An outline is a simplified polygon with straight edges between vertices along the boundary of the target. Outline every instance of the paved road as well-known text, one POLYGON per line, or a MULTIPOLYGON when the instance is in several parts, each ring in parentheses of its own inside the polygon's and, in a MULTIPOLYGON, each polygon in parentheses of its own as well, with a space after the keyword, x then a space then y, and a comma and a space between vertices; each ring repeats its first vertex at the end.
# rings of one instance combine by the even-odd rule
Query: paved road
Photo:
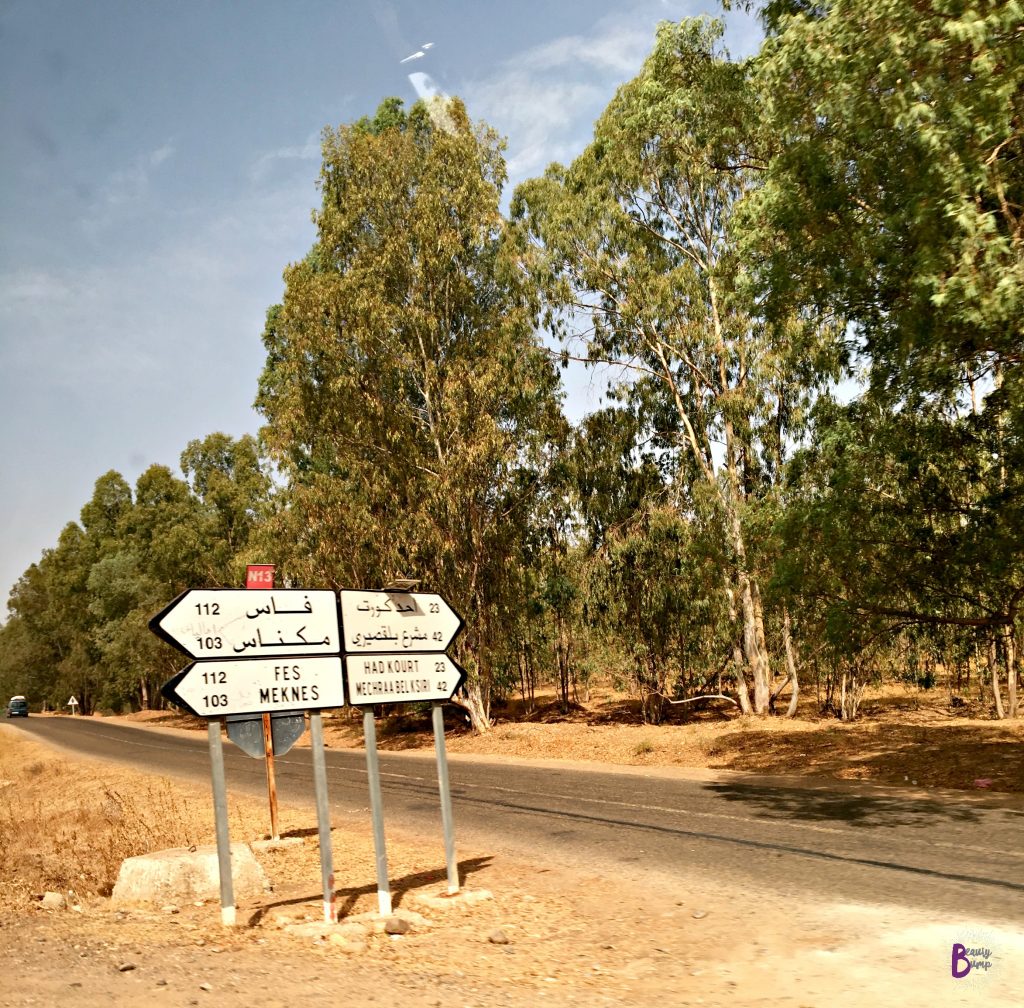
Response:
MULTIPOLYGON (((602 772, 456 759, 449 761, 458 844, 467 848, 515 853, 539 864, 579 865, 636 877, 651 873, 685 882, 697 877, 740 886, 752 884, 792 896, 856 902, 877 901, 983 919, 1024 924, 1024 813, 1013 799, 1002 802, 995 796, 930 799, 883 789, 802 786, 779 778, 688 779, 655 773, 602 772)), ((209 757, 205 732, 187 736, 90 719, 36 717, 7 723, 75 753, 127 763, 142 771, 209 780, 209 757)), ((434 761, 427 755, 382 753, 380 759, 387 826, 441 839, 434 761)), ((328 785, 333 811, 348 818, 368 814, 367 780, 362 752, 327 750, 328 785)), ((309 749, 297 748, 275 762, 281 802, 308 803, 315 824, 309 749)), ((225 742, 228 788, 265 795, 264 766, 225 742)))

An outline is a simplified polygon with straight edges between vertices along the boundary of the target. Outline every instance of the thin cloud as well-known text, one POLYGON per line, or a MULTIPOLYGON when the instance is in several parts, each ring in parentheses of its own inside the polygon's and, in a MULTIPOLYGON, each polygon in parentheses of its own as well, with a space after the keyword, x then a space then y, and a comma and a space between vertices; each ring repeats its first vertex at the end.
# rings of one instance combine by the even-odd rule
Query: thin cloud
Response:
POLYGON ((0 276, 0 314, 7 314, 17 309, 18 306, 36 303, 52 303, 69 300, 72 295, 72 287, 64 280, 40 270, 19 270, 0 276))
POLYGON ((264 181, 275 172, 278 167, 289 162, 306 162, 319 160, 321 153, 320 140, 318 134, 313 134, 301 145, 285 146, 263 154, 252 164, 249 170, 249 176, 251 181, 258 184, 264 181))
POLYGON ((652 46, 658 15, 650 5, 600 20, 590 32, 574 34, 551 40, 508 59, 486 78, 466 85, 463 90, 470 108, 508 137, 507 165, 512 185, 542 171, 549 162, 572 160, 589 142, 594 122, 621 83, 635 75, 652 46))
POLYGON ((595 34, 566 36, 530 50, 516 61, 520 68, 531 71, 562 70, 574 65, 619 74, 633 73, 652 45, 652 34, 646 27, 641 29, 634 24, 625 27, 617 20, 610 24, 605 21, 595 34))
POLYGON ((137 156, 128 166, 113 173, 101 193, 101 200, 107 204, 113 206, 140 201, 148 194, 151 180, 157 169, 173 156, 175 149, 171 144, 167 143, 152 151, 137 156))

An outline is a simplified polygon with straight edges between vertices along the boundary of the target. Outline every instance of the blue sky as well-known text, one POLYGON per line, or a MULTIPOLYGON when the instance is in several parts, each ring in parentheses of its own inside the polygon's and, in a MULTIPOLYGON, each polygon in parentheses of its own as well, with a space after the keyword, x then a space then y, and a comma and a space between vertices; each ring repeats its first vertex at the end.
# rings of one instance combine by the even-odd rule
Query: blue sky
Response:
MULTIPOLYGON (((511 185, 540 172, 553 160, 569 161, 586 145, 593 122, 619 85, 634 75, 651 46, 657 21, 718 12, 711 0, 519 0, 512 4, 471 0, 289 0, 5 0, 0 9, 0 412, 5 442, 0 457, 0 592, 6 590, 78 514, 99 475, 116 468, 131 482, 152 462, 177 467, 186 442, 218 430, 237 436, 258 431, 259 417, 251 408, 264 358, 260 336, 267 307, 281 299, 283 269, 311 245, 321 130, 372 112, 388 94, 416 100, 407 74, 426 71, 445 92, 463 97, 473 118, 486 120, 507 137, 511 185), (399 62, 430 41, 423 59, 399 62)), ((749 19, 733 17, 727 40, 735 56, 755 50, 760 35, 749 19)), ((570 407, 585 410, 584 392, 573 391, 570 407)))

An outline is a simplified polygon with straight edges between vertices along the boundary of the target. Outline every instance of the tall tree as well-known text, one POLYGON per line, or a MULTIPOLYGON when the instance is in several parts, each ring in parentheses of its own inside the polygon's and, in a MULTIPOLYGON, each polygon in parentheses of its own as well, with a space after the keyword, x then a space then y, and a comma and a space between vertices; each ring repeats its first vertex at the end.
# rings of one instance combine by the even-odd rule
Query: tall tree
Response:
POLYGON ((737 205, 756 184, 769 148, 758 122, 747 66, 730 61, 720 46, 721 24, 699 19, 659 26, 655 47, 637 78, 623 86, 596 125, 594 142, 569 169, 552 165, 545 177, 523 185, 517 192, 512 211, 535 246, 534 275, 544 284, 553 328, 567 340, 579 339, 586 362, 620 364, 627 376, 616 392, 630 406, 670 465, 670 502, 682 513, 714 513, 727 557, 721 584, 736 625, 735 674, 742 709, 766 714, 774 688, 758 573, 745 530, 750 509, 778 477, 785 441, 799 425, 806 399, 837 362, 823 353, 822 334, 791 317, 769 327, 748 296, 745 271, 731 230, 737 205))
POLYGON ((450 102, 440 128, 420 103, 407 113, 395 98, 382 104, 375 119, 324 131, 321 208, 315 215, 318 239, 306 259, 287 268, 284 302, 270 310, 264 338, 268 354, 256 405, 267 420, 261 435, 289 488, 277 525, 294 545, 286 565, 296 579, 336 586, 376 586, 402 573, 445 593, 468 620, 461 647, 471 674, 468 702, 475 727, 487 727, 492 654, 503 636, 503 619, 542 493, 541 475, 562 425, 556 374, 533 336, 531 304, 516 268, 504 255, 499 200, 506 173, 500 143, 491 129, 471 126, 461 102, 450 102))
POLYGON ((791 538, 781 579, 820 607, 806 610, 845 636, 848 656, 865 640, 912 623, 920 634, 945 626, 985 634, 1004 661, 1012 693, 1021 638, 1021 487, 1015 473, 1022 410, 1024 325, 1024 7, 990 0, 824 0, 775 0, 762 8, 768 38, 754 65, 766 120, 780 139, 758 189, 743 205, 744 240, 769 314, 789 313, 795 306, 839 320, 866 366, 871 385, 865 401, 822 413, 823 428, 793 474, 792 511, 784 523, 791 538))
POLYGON ((804 619, 818 625, 817 636, 850 663, 864 649, 910 628, 953 646, 978 640, 998 648, 1006 668, 1010 716, 1016 716, 1017 653, 1024 588, 1024 429, 1022 412, 993 402, 983 411, 952 419, 937 410, 893 413, 869 398, 843 406, 823 404, 811 443, 794 458, 788 504, 779 526, 786 546, 778 563, 779 583, 793 594, 804 619))

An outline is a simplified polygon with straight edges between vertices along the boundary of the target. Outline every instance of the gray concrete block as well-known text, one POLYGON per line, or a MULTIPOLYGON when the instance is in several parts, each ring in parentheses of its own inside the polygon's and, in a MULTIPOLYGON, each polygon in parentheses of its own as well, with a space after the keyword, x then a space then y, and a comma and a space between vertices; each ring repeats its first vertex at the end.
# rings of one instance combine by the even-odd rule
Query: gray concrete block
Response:
MULTIPOLYGON (((112 904, 119 907, 138 906, 162 907, 170 903, 176 904, 206 900, 220 901, 217 849, 215 845, 194 848, 176 848, 154 852, 127 859, 123 862, 112 895, 112 904)), ((246 844, 231 844, 232 873, 235 901, 257 897, 269 889, 267 877, 246 844)))

